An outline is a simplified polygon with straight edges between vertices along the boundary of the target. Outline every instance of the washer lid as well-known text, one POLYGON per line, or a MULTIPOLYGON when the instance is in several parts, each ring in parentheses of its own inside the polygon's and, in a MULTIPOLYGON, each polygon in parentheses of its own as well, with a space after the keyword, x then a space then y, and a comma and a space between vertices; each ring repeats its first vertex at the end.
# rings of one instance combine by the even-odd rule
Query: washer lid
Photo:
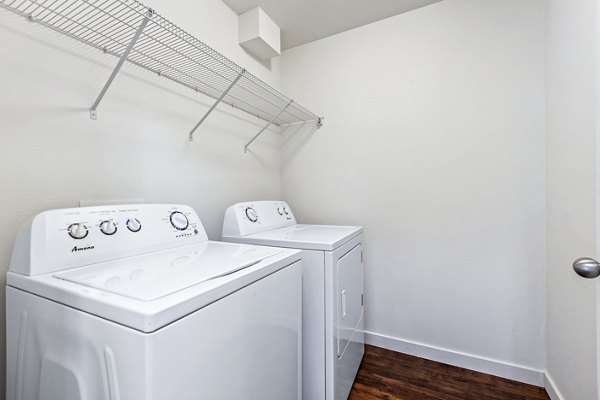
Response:
POLYGON ((332 251, 363 232, 363 228, 356 226, 311 225, 299 224, 290 226, 274 229, 241 237, 223 236, 224 240, 245 243, 284 247, 297 249, 314 250, 332 251))
POLYGON ((263 248, 257 246, 209 241, 159 251, 64 271, 47 273, 30 276, 8 271, 7 276, 7 285, 38 296, 131 328, 145 333, 154 332, 231 294, 301 260, 301 254, 299 250, 263 248))
POLYGON ((249 246, 232 246, 225 243, 215 242, 205 242, 194 246, 166 252, 159 252, 102 263, 53 274, 53 277, 73 283, 143 301, 152 301, 204 282, 231 274, 254 265, 267 258, 282 251, 278 249, 249 246))

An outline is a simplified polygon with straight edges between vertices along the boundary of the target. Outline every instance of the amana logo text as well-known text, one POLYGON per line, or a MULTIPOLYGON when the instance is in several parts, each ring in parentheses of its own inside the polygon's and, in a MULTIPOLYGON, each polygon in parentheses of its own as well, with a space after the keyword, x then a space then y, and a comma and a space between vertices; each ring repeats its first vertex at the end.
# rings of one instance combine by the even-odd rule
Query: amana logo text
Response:
POLYGON ((73 252, 77 252, 82 251, 94 249, 94 246, 80 247, 75 246, 71 251, 73 252))

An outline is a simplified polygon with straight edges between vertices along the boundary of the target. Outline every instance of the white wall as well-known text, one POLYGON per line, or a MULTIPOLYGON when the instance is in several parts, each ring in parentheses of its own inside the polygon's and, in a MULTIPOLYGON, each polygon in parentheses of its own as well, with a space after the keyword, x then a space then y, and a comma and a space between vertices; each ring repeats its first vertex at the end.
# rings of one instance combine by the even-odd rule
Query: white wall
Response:
POLYGON ((573 273, 571 265, 577 257, 598 255, 597 212, 597 133, 598 108, 597 91, 599 82, 597 53, 599 17, 596 0, 577 0, 571 1, 547 0, 547 240, 548 254, 547 283, 547 365, 548 375, 564 399, 598 400, 597 349, 597 294, 598 280, 584 280, 573 273))
MULTIPOLYGON (((188 131, 200 118, 210 101, 188 90, 130 65, 126 65, 100 106, 98 121, 89 120, 88 110, 116 63, 115 59, 0 9, 0 217, 2 221, 0 232, 0 287, 4 287, 4 280, 15 235, 19 226, 36 213, 45 209, 77 206, 80 199, 143 198, 147 202, 188 203, 197 209, 211 238, 219 238, 224 209, 230 204, 253 198, 280 198, 279 135, 268 131, 253 144, 252 152, 243 154, 243 144, 260 129, 255 117, 248 117, 227 107, 214 113, 197 132, 193 144, 187 141, 188 131)), ((183 1, 152 0, 146 2, 165 16, 272 84, 279 85, 278 61, 274 59, 270 70, 247 55, 237 44, 237 17, 221 0, 183 1)), ((3 294, 0 303, 0 393, 4 393, 4 306, 3 294)))
POLYGON ((284 196, 302 222, 364 224, 366 235, 366 329, 385 342, 408 351, 420 348, 409 341, 474 356, 494 372, 494 360, 523 367, 495 372, 540 383, 544 363, 544 268, 545 264, 544 119, 544 0, 449 0, 286 51, 281 60, 283 88, 288 94, 325 116, 325 126, 314 133, 309 127, 286 131, 282 163, 282 185, 284 196))

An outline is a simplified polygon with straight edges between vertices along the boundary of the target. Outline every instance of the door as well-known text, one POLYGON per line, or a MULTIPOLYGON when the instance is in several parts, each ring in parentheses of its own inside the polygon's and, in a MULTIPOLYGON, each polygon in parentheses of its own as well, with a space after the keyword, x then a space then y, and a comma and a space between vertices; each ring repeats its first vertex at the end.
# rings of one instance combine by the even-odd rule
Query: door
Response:
MULTIPOLYGON (((598 194, 598 110, 598 28, 598 0, 547 0, 547 26, 546 144, 547 256, 545 272, 547 300, 546 355, 546 388, 553 399, 576 400, 598 400, 598 299, 597 291, 600 279, 587 279, 576 274, 572 267, 574 260, 584 256, 599 260, 598 207, 600 200, 598 194)), ((593 261, 583 265, 578 265, 578 269, 593 267, 593 261)))
POLYGON ((364 353, 363 281, 364 271, 362 252, 363 248, 363 236, 359 235, 332 252, 326 252, 326 309, 326 341, 326 400, 344 400, 348 398, 350 392, 364 353))
POLYGON ((339 299, 339 304, 337 312, 337 357, 342 357, 352 337, 354 332, 357 328, 362 329, 358 324, 362 322, 363 312, 363 264, 362 245, 359 244, 339 259, 336 267, 337 279, 337 295, 339 299))

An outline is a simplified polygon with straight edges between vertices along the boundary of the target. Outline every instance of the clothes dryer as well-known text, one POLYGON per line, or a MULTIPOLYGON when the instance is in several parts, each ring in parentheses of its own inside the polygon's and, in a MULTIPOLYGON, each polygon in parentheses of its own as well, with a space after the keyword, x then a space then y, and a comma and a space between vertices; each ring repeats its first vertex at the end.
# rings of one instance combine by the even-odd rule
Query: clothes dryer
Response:
POLYGON ((302 250, 303 270, 303 400, 346 400, 350 392, 364 353, 363 243, 364 237, 362 227, 352 226, 310 225, 298 224, 287 203, 280 201, 258 201, 237 204, 228 208, 225 214, 223 229, 223 240, 228 241, 302 250))

